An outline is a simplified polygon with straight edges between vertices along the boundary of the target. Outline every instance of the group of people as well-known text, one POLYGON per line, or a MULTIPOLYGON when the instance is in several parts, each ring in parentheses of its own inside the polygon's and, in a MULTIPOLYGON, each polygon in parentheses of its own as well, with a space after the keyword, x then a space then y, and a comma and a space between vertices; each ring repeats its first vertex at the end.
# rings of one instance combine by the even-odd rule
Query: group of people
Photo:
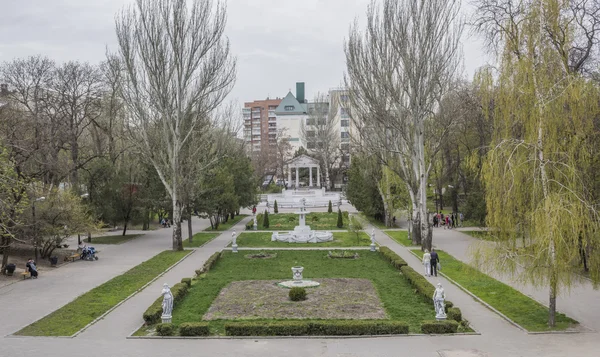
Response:
POLYGON ((170 220, 168 219, 162 218, 160 224, 161 224, 163 228, 170 228, 171 226, 170 220))
POLYGON ((459 213, 453 212, 452 214, 448 214, 444 215, 443 213, 438 212, 433 215, 433 226, 438 227, 442 226, 446 229, 450 229, 458 227, 462 227, 462 223, 464 219, 463 213, 459 213))
POLYGON ((427 250, 425 250, 422 261, 425 268, 425 276, 429 277, 433 276, 437 277, 437 273, 440 267, 440 260, 437 253, 432 247, 431 253, 427 250))

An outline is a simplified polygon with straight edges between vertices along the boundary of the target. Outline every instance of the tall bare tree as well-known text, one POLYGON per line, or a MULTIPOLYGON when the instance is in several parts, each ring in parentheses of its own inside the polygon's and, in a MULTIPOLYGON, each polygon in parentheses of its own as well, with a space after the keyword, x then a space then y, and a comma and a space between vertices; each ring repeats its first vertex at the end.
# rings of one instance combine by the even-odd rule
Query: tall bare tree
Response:
POLYGON ((396 172, 405 183, 412 203, 413 243, 422 245, 423 249, 430 249, 432 244, 431 228, 428 223, 427 200, 427 188, 432 156, 438 151, 448 125, 433 125, 432 120, 442 96, 449 91, 459 66, 460 52, 460 39, 463 28, 459 14, 460 0, 401 0, 383 0, 381 6, 374 0, 367 11, 367 29, 362 34, 357 24, 352 26, 345 49, 347 64, 346 84, 349 89, 352 106, 352 116, 358 137, 357 142, 379 157, 380 161, 396 172))
POLYGON ((226 22, 226 9, 224 3, 207 0, 195 0, 190 3, 183 0, 137 0, 135 5, 123 11, 116 21, 116 30, 119 46, 119 52, 125 67, 124 80, 121 92, 130 116, 129 129, 133 138, 146 158, 151 161, 172 199, 173 211, 173 250, 182 250, 181 221, 184 202, 182 182, 186 176, 186 152, 191 153, 187 148, 193 144, 194 133, 205 130, 212 125, 210 115, 219 106, 231 89, 235 79, 235 61, 230 53, 229 42, 223 35, 226 22))

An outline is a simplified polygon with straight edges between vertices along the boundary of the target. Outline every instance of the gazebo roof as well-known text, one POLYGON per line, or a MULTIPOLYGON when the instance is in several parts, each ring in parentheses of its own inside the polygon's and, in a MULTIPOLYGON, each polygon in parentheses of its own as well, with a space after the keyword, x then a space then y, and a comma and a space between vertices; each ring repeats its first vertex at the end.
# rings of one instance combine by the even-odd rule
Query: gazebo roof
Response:
POLYGON ((286 163, 288 166, 297 167, 307 167, 315 165, 319 165, 320 161, 305 154, 299 156, 287 161, 286 163))

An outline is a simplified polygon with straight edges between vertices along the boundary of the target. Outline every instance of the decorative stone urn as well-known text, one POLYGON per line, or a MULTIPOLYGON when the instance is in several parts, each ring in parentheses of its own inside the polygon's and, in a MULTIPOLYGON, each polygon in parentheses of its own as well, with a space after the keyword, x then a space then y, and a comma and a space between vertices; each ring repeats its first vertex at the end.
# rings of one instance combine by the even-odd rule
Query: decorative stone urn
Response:
POLYGON ((298 266, 296 267, 292 267, 293 277, 294 283, 302 283, 303 279, 303 275, 302 275, 304 267, 298 266))

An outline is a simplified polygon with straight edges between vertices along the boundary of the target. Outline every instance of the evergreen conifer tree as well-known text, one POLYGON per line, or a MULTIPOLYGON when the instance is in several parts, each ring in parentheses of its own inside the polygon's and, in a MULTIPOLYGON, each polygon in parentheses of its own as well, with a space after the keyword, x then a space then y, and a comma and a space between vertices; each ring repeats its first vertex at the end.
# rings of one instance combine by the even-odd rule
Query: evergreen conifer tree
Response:
POLYGON ((331 200, 329 200, 328 209, 328 213, 332 213, 332 204, 331 200))
POLYGON ((263 218, 263 223, 262 221, 263 228, 269 228, 269 223, 268 210, 265 210, 265 212, 263 218))
POLYGON ((338 210, 337 227, 339 228, 343 228, 343 217, 342 212, 339 208, 338 210))

